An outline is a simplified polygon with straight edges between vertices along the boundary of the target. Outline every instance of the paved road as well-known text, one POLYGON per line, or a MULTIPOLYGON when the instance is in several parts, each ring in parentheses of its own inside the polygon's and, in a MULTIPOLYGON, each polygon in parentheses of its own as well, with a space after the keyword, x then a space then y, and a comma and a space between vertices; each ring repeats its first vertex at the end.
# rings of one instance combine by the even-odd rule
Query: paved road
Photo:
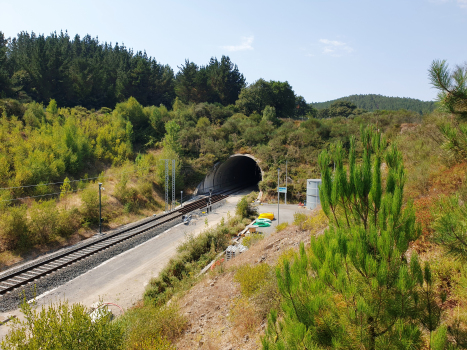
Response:
MULTIPOLYGON (((228 211, 232 216, 235 212, 235 206, 243 194, 237 194, 227 198, 227 203, 215 210, 206 217, 201 217, 188 226, 180 224, 138 246, 111 259, 69 282, 36 298, 39 306, 62 300, 67 300, 71 303, 81 303, 86 306, 90 306, 101 299, 106 302, 116 303, 125 309, 131 306, 141 298, 146 286, 151 278, 157 276, 166 264, 176 253, 177 246, 184 241, 187 234, 196 235, 206 229, 205 219, 207 218, 209 227, 213 226, 220 222, 222 217, 227 218, 228 211)), ((294 205, 281 205, 280 222, 293 222, 293 214, 298 211, 305 211, 294 205)), ((277 205, 259 205, 259 212, 274 212, 277 217, 277 205)), ((0 313, 0 321, 10 315, 20 315, 18 309, 10 312, 0 313)), ((274 231, 278 221, 274 219, 272 227, 262 230, 267 234, 274 231)), ((4 337, 9 328, 4 324, 0 329, 0 339, 4 337)), ((111 310, 117 315, 121 312, 116 308, 111 310)))
POLYGON ((294 213, 300 212, 310 214, 312 211, 304 208, 301 208, 296 205, 286 204, 288 205, 280 204, 279 213, 279 221, 277 216, 278 212, 278 208, 277 204, 263 204, 258 206, 258 212, 260 213, 273 212, 275 218, 272 222, 271 227, 267 228, 261 228, 261 231, 265 234, 269 234, 275 231, 275 228, 278 224, 286 222, 292 224, 294 220, 294 213))

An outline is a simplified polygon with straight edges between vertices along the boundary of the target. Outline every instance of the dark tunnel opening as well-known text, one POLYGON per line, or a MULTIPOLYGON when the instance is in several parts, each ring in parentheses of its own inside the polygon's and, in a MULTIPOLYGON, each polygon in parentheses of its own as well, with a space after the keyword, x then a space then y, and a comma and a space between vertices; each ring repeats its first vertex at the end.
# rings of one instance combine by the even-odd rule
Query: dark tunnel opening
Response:
POLYGON ((252 157, 244 155, 234 155, 222 163, 216 164, 211 172, 206 177, 202 183, 198 187, 198 193, 201 194, 208 193, 211 188, 215 192, 222 190, 226 190, 241 187, 245 188, 252 187, 252 190, 257 191, 258 189, 258 184, 262 179, 262 172, 257 163, 252 157))

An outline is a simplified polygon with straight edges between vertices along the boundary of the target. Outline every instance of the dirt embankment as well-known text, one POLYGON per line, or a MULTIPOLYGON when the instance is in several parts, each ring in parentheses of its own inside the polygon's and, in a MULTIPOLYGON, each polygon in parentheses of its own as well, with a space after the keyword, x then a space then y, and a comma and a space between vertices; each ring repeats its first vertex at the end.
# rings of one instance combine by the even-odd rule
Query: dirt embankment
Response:
POLYGON ((306 247, 310 242, 310 231, 301 231, 295 226, 290 226, 282 231, 274 233, 255 244, 250 249, 239 256, 216 268, 221 270, 209 272, 203 280, 196 285, 178 301, 180 308, 180 312, 188 318, 188 327, 176 343, 177 349, 207 349, 212 350, 257 349, 261 346, 261 341, 267 321, 246 309, 239 309, 243 316, 238 318, 238 302, 241 298, 240 286, 234 279, 235 271, 245 264, 253 266, 264 263, 274 266, 283 253, 291 249, 298 250, 300 242, 304 242, 306 247), (232 315, 236 307, 236 315, 232 315))

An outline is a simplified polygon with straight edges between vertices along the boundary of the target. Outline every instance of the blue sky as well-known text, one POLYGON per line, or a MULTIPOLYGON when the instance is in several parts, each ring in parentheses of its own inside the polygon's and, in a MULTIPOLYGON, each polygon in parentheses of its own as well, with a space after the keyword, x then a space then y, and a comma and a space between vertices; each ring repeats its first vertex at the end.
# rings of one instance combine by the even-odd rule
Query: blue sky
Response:
POLYGON ((168 64, 176 71, 186 58, 200 65, 208 63, 211 57, 229 56, 250 83, 258 79, 289 81, 297 95, 302 95, 309 102, 320 102, 354 94, 374 93, 389 96, 409 97, 432 101, 437 96, 427 80, 427 71, 433 59, 447 59, 451 66, 467 62, 466 34, 467 30, 467 0, 368 0, 338 1, 332 0, 286 1, 212 1, 208 0, 188 1, 112 1, 88 0, 80 1, 24 0, 20 2, 0 0, 1 15, 0 28, 8 38, 22 31, 50 34, 54 31, 67 30, 71 36, 88 34, 102 41, 123 43, 135 51, 144 50, 161 63, 168 64))

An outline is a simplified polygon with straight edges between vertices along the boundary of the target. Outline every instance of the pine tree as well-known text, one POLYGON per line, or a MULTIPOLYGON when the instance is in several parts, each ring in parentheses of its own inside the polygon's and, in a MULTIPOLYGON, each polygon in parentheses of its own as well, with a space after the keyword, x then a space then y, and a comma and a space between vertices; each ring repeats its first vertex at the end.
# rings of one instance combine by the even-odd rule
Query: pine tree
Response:
POLYGON ((439 90, 438 99, 440 106, 447 111, 456 115, 462 118, 467 118, 467 64, 465 67, 457 66, 455 70, 451 71, 445 59, 444 61, 434 60, 429 70, 429 77, 432 85, 439 90))
POLYGON ((319 158, 322 180, 320 199, 323 210, 330 220, 330 225, 324 234, 312 239, 310 250, 306 252, 303 245, 292 263, 286 262, 283 268, 277 271, 278 285, 284 300, 282 307, 282 321, 278 321, 277 313, 271 313, 266 334, 263 340, 263 349, 382 349, 421 348, 423 343, 420 325, 424 319, 429 331, 434 330, 439 322, 439 311, 429 289, 422 299, 423 286, 427 286, 431 276, 429 266, 422 270, 416 254, 408 255, 409 243, 417 238, 421 232, 416 228, 414 211, 410 205, 403 207, 403 194, 405 175, 401 155, 394 146, 387 148, 385 139, 373 129, 362 129, 361 141, 363 148, 362 161, 356 161, 356 139, 351 140, 347 169, 344 165, 344 149, 339 142, 331 153, 323 151, 319 158))
POLYGON ((3 32, 0 31, 0 98, 4 97, 10 94, 10 81, 9 76, 6 65, 7 65, 7 54, 6 56, 7 49, 7 45, 8 40, 4 36, 3 32))
POLYGON ((68 195, 68 194, 72 192, 72 189, 69 178, 67 176, 64 180, 64 181, 60 188, 60 198, 61 202, 63 199, 65 206, 65 210, 67 209, 68 195))

